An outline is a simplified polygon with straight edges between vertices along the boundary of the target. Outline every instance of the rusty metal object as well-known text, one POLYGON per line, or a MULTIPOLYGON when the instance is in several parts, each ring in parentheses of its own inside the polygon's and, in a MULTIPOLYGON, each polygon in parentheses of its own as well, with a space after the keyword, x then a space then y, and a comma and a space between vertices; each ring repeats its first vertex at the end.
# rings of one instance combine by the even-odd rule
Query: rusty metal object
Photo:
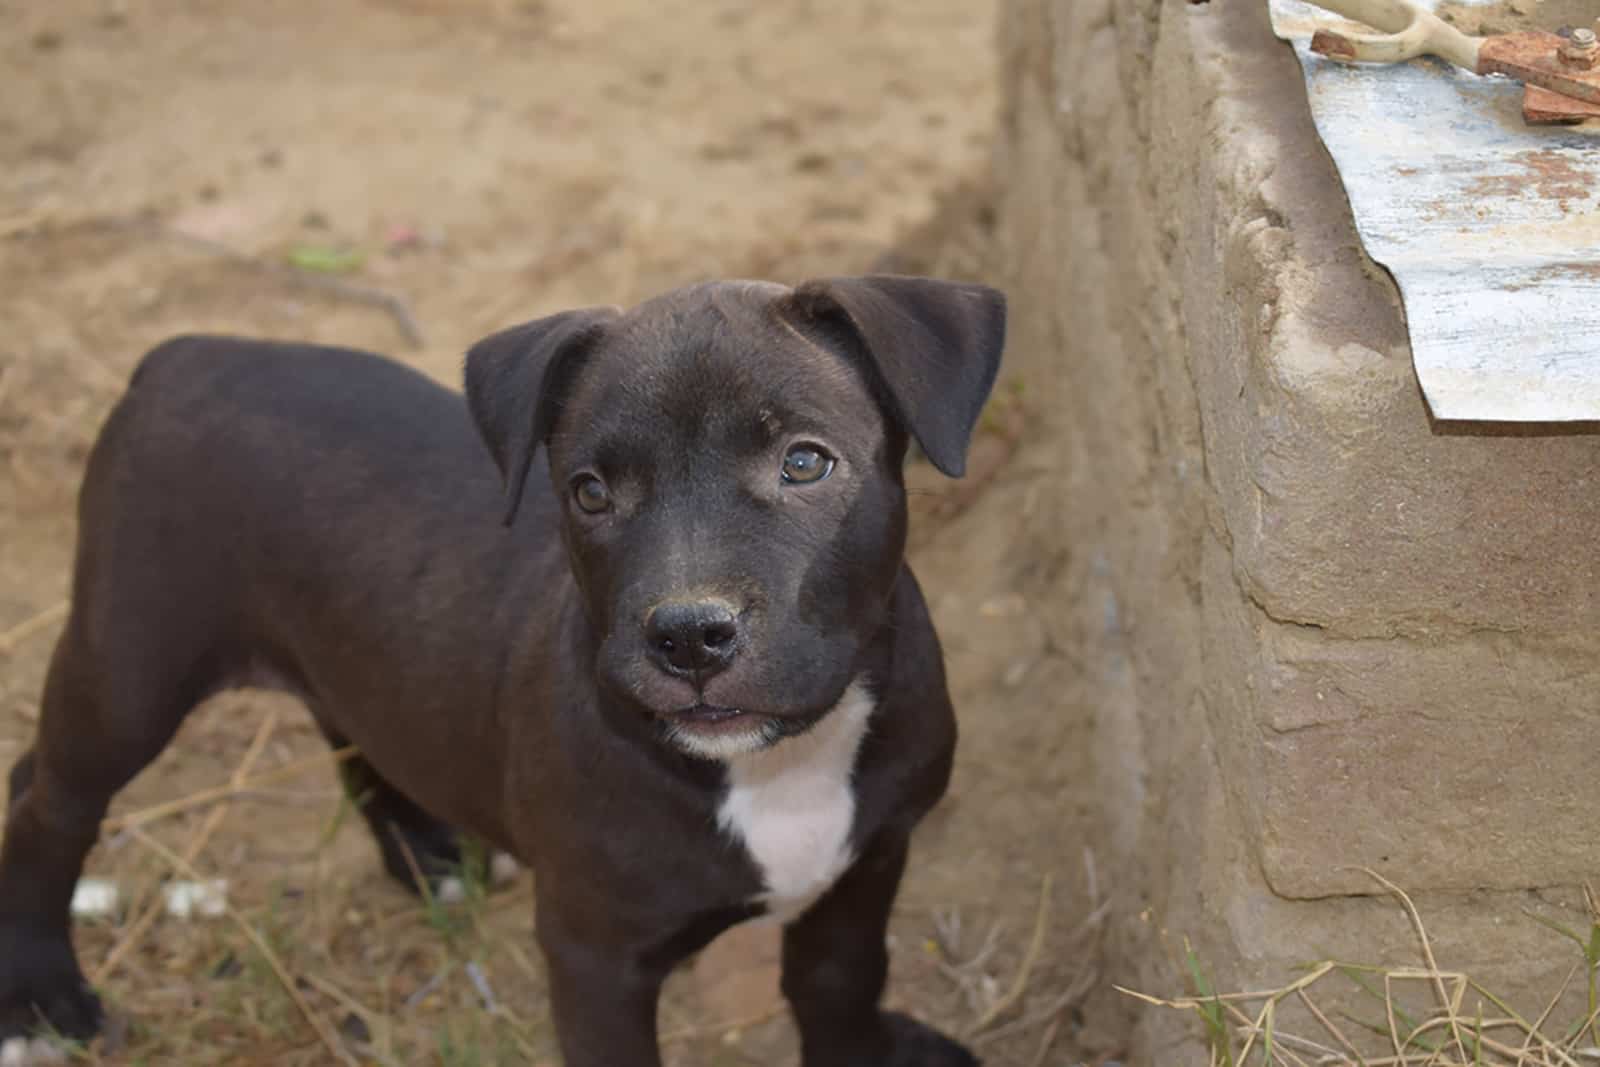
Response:
POLYGON ((1530 125, 1571 125, 1590 119, 1600 119, 1600 104, 1590 103, 1534 86, 1525 86, 1522 105, 1523 120, 1530 125))
POLYGON ((1566 36, 1540 31, 1528 31, 1477 38, 1464 36, 1431 13, 1416 7, 1407 0, 1314 0, 1318 5, 1386 31, 1376 35, 1349 33, 1324 27, 1316 30, 1309 45, 1312 52, 1344 62, 1394 62, 1431 53, 1480 75, 1502 75, 1524 83, 1523 119, 1531 124, 1573 123, 1600 116, 1600 44, 1593 29, 1576 29, 1566 36))
POLYGON ((1582 28, 1573 31, 1558 51, 1558 57, 1563 64, 1583 70, 1592 69, 1600 55, 1600 44, 1593 30, 1582 28))
POLYGON ((1583 102, 1600 105, 1600 71, 1586 70, 1567 65, 1559 56, 1569 40, 1551 32, 1528 31, 1485 38, 1480 50, 1477 74, 1501 74, 1530 85, 1583 102))
POLYGON ((1313 52, 1334 59, 1346 61, 1356 61, 1357 51, 1353 43, 1345 35, 1326 29, 1318 29, 1312 37, 1310 47, 1313 52))

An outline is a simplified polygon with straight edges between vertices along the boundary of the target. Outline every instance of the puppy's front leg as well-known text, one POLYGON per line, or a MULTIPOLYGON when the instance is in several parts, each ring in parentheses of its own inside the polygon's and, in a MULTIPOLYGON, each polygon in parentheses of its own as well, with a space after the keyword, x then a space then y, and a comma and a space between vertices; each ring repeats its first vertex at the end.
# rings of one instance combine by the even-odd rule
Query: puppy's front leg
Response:
POLYGON ((538 903, 537 930, 549 977, 551 1007, 565 1067, 660 1067, 656 1031, 657 1002, 666 971, 565 918, 543 898, 538 903))
POLYGON ((874 842, 827 894, 784 931, 782 988, 792 1007, 800 1032, 804 1067, 976 1067, 979 1061, 960 1044, 905 1016, 881 1011, 879 1005, 889 969, 886 942, 888 919, 906 861, 908 840, 898 836, 874 842))

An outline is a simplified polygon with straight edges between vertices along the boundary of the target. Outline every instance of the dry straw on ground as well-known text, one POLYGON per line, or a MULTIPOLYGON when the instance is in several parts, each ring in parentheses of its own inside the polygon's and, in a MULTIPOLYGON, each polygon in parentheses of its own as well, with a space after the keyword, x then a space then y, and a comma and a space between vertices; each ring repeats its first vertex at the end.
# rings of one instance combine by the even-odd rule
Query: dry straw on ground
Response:
MULTIPOLYGON (((476 1065, 547 1061, 554 1048, 543 1019, 525 1018, 506 1006, 506 1000, 539 1002, 543 979, 518 942, 527 938, 528 883, 490 897, 485 872, 462 870, 469 883, 467 903, 451 908, 426 899, 420 907, 392 890, 376 896, 367 884, 339 884, 317 863, 317 874, 298 889, 273 887, 262 900, 257 886, 234 886, 244 899, 226 905, 227 924, 165 921, 158 943, 147 936, 163 915, 158 885, 169 875, 200 881, 228 869, 225 859, 212 855, 235 800, 282 800, 259 787, 318 774, 349 755, 349 750, 296 755, 283 748, 278 766, 260 770, 263 755, 284 736, 286 721, 271 710, 259 724, 227 783, 107 819, 109 863, 123 885, 142 888, 122 915, 80 926, 79 945, 86 971, 111 1001, 112 1020, 106 1037, 89 1047, 67 1049, 75 1061, 109 1064, 214 1062, 217 1048, 253 1050, 245 1059, 231 1052, 229 1064, 409 1064, 476 1065), (182 818, 197 817, 191 830, 182 833, 182 818)), ((339 799, 323 835, 325 845, 350 813, 349 800, 339 799)), ((304 797, 328 798, 325 787, 304 797)))
POLYGON ((1193 952, 1186 947, 1186 963, 1197 995, 1166 1000, 1119 987, 1120 991, 1148 1004, 1197 1013, 1206 1031, 1212 1067, 1421 1067, 1593 1067, 1600 1062, 1600 1004, 1596 995, 1600 974, 1600 907, 1590 886, 1583 887, 1590 921, 1588 936, 1539 916, 1529 916, 1576 944, 1580 956, 1537 1018, 1528 1019, 1467 973, 1441 969, 1419 912, 1405 891, 1374 872, 1366 871, 1401 903, 1419 942, 1421 966, 1375 966, 1326 960, 1310 966, 1301 977, 1277 989, 1219 994, 1211 989, 1193 952), (1347 1001, 1351 994, 1371 1000, 1376 1018, 1329 1007, 1333 1001, 1347 1001), (1575 981, 1582 981, 1587 993, 1576 1018, 1559 1018, 1575 981), (1418 989, 1426 996, 1421 1008, 1412 1003, 1418 989))

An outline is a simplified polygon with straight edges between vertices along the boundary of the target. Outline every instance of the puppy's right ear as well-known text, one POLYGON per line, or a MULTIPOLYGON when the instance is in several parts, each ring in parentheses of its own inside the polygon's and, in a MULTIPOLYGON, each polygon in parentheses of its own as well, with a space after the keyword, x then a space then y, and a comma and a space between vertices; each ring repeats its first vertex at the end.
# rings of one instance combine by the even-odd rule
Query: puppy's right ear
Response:
POLYGON ((498 332, 475 344, 465 356, 464 385, 468 409, 503 478, 505 495, 504 523, 509 526, 517 513, 532 458, 539 445, 547 442, 575 372, 619 312, 614 308, 588 308, 559 313, 498 332))

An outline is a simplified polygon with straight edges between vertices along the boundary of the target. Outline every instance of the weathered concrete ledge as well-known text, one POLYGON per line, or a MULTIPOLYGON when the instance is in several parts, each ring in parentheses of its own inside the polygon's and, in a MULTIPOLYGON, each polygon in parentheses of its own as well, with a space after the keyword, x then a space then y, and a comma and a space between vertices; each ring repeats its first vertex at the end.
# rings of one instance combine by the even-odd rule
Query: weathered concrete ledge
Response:
MULTIPOLYGON (((1094 711, 1103 854, 1111 857, 1121 900, 1112 976, 1122 983, 1171 992, 1180 984, 1168 947, 1187 935, 1226 985, 1287 979, 1290 966, 1318 957, 1410 961, 1405 918, 1358 867, 1370 867, 1417 895, 1444 965, 1472 970, 1536 1014, 1576 957, 1521 909, 1559 916, 1583 880, 1600 877, 1600 602, 1600 436, 1442 427, 1431 422, 1411 370, 1402 310, 1392 282, 1361 253, 1336 172, 1315 136, 1293 53, 1270 35, 1264 3, 1167 0, 1008 0, 1000 33, 1006 100, 997 165, 1014 308, 1010 373, 1025 375, 1069 450, 1052 509, 1075 554, 1057 589, 1051 631, 1088 664, 1080 696, 1094 711)), ((1141 1063, 1204 1062, 1177 1021, 1141 1021, 1141 1063)))

